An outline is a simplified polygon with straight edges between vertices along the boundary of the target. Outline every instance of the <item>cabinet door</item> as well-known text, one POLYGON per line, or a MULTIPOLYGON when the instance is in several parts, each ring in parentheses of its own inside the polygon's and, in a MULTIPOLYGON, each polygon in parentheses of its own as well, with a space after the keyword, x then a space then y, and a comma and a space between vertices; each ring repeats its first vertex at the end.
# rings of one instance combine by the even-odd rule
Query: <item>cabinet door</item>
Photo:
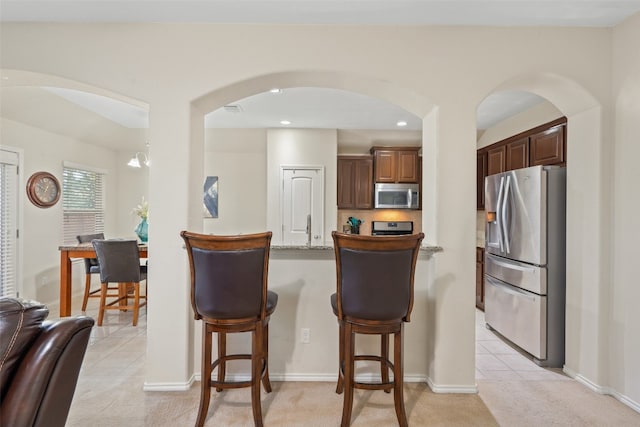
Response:
POLYGON ((353 159, 338 158, 337 177, 337 204, 338 208, 355 208, 355 189, 354 185, 355 181, 355 160, 353 159))
POLYGON ((477 152, 477 210, 484 210, 484 180, 487 175, 487 151, 477 152))
POLYGON ((506 165, 505 169, 506 171, 528 167, 529 165, 529 139, 527 137, 511 142, 506 145, 506 165))
POLYGON ((355 199, 354 207, 358 209, 371 209, 373 206, 373 161, 370 157, 366 159, 356 160, 355 163, 354 201, 355 199))
POLYGON ((487 174, 490 175, 503 172, 505 171, 506 159, 506 146, 503 145, 498 147, 488 150, 487 155, 487 174))
POLYGON ((375 173, 376 177, 374 181, 382 183, 392 183, 396 182, 397 160, 397 151, 376 150, 375 153, 375 173))
POLYGON ((418 183, 419 176, 418 167, 418 151, 397 151, 397 182, 402 183, 418 183))
POLYGON ((530 149, 530 166, 543 165, 556 165, 565 163, 565 125, 560 125, 549 129, 531 136, 530 149))

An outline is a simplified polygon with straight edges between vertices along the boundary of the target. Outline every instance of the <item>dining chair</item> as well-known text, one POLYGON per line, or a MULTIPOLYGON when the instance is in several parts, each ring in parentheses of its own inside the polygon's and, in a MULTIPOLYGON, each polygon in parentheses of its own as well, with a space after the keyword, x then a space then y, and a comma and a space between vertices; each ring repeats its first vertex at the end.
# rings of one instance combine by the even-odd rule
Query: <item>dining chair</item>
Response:
MULTIPOLYGON (((82 311, 85 312, 89 297, 90 298, 100 298, 100 288, 91 291, 91 283, 92 275, 101 273, 97 258, 84 258, 85 272, 85 286, 82 307, 82 311)), ((98 233, 94 234, 78 235, 76 237, 78 243, 89 243, 96 239, 104 239, 104 233, 98 233)))
POLYGON ((409 322, 413 304, 415 268, 423 233, 399 236, 374 236, 345 234, 334 231, 333 236, 336 264, 337 292, 331 295, 330 302, 339 324, 339 368, 336 394, 344 393, 341 427, 350 426, 353 405, 354 389, 394 391, 394 404, 399 426, 408 426, 403 395, 403 339, 402 334, 405 322, 409 322), (380 355, 356 354, 356 334, 381 335, 380 355), (355 380, 355 364, 359 361, 372 361, 380 364, 380 381, 363 382, 355 380), (393 363, 389 358, 389 334, 394 334, 393 363), (389 380, 389 369, 393 374, 393 380, 389 380))
POLYGON ((261 381, 267 393, 271 392, 268 365, 268 323, 277 306, 278 294, 267 289, 267 285, 271 232, 232 236, 206 235, 183 231, 179 234, 184 240, 188 254, 191 277, 191 302, 195 319, 202 320, 202 348, 201 393, 196 425, 203 426, 207 416, 212 386, 219 392, 229 388, 251 387, 251 399, 254 423, 258 427, 263 425, 260 392, 261 381), (251 354, 227 354, 226 339, 228 333, 251 332, 251 354), (251 360, 250 381, 227 381, 225 377, 227 361, 251 360), (218 347, 217 358, 212 361, 212 345, 213 333, 217 333, 218 347), (217 367, 217 380, 212 380, 212 372, 217 367))
POLYGON ((117 310, 124 311, 133 309, 133 326, 137 326, 140 308, 146 305, 148 293, 145 289, 145 294, 141 296, 140 287, 140 282, 147 279, 146 267, 140 265, 138 244, 136 240, 100 240, 94 239, 92 243, 94 247, 100 267, 101 288, 100 297, 100 304, 97 325, 102 326, 105 310, 117 310), (131 288, 133 292, 133 303, 129 305, 129 295, 131 288), (118 283, 118 288, 108 287, 109 283, 118 283))

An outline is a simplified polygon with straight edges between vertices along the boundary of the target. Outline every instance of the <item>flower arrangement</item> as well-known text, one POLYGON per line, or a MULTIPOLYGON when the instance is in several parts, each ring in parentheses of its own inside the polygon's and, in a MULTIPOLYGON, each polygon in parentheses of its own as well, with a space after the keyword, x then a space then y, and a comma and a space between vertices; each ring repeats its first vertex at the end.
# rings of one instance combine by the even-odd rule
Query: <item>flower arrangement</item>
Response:
POLYGON ((148 203, 143 196, 140 204, 137 205, 132 211, 132 213, 137 215, 139 217, 144 220, 148 220, 148 214, 149 210, 148 203))

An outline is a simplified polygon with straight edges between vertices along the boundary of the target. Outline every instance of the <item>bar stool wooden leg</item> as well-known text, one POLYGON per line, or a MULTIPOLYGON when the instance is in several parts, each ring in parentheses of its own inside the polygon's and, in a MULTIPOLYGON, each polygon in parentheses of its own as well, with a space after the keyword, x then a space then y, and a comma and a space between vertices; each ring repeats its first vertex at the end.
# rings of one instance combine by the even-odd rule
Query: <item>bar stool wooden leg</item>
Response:
POLYGON ((344 395, 343 410, 341 426, 346 427, 350 425, 351 420, 354 392, 354 379, 355 359, 354 355, 355 347, 355 338, 351 324, 347 322, 343 327, 344 329, 344 354, 345 358, 344 365, 344 395))
MULTIPOLYGON (((222 332, 217 332, 218 340, 218 359, 220 362, 217 367, 217 382, 224 382, 226 374, 226 362, 223 360, 226 355, 226 333, 222 332)), ((221 392, 224 388, 218 387, 216 389, 217 392, 221 392)))
POLYGON ((211 361, 212 339, 212 334, 209 330, 206 324, 203 324, 203 337, 202 341, 203 349, 201 368, 201 389, 200 400, 196 425, 198 427, 202 427, 205 422, 209 406, 211 386, 211 361))
MULTIPOLYGON (((388 364, 389 356, 389 338, 388 334, 382 334, 381 337, 381 379, 383 383, 389 382, 389 368, 388 364)), ((390 393, 391 389, 385 389, 384 392, 386 393, 390 393)))
POLYGON ((259 321, 252 333, 252 364, 251 395, 252 407, 254 419, 254 423, 256 427, 263 427, 261 408, 260 391, 261 383, 260 378, 262 371, 264 357, 263 356, 263 345, 264 341, 263 336, 263 328, 259 321))
POLYGON ((264 387, 266 392, 269 393, 273 390, 270 383, 268 357, 268 350, 269 330, 268 323, 265 323, 263 330, 263 356, 264 370, 265 372, 262 381, 264 387))
POLYGON ((399 425, 401 427, 407 427, 408 425, 404 403, 403 390, 403 358, 402 356, 403 340, 402 334, 403 326, 402 323, 399 331, 394 334, 394 403, 399 425))
POLYGON ((343 393, 344 388, 343 373, 345 361, 344 349, 344 345, 345 335, 343 322, 338 321, 339 325, 339 359, 338 357, 339 362, 338 377, 336 389, 336 393, 339 394, 343 393))

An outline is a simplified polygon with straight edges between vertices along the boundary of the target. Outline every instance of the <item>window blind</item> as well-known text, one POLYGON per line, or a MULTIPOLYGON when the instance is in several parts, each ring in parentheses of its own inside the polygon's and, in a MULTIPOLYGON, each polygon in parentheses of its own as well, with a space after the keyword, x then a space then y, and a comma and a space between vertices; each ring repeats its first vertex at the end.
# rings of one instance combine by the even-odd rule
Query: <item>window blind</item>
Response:
POLYGON ((17 219, 18 197, 17 189, 18 187, 18 153, 2 150, 1 154, 0 171, 0 283, 0 296, 17 296, 17 264, 18 260, 17 249, 17 219))
POLYGON ((92 234, 104 232, 104 174, 91 170, 65 165, 63 171, 63 216, 64 244, 77 244, 76 236, 83 234, 92 234))

